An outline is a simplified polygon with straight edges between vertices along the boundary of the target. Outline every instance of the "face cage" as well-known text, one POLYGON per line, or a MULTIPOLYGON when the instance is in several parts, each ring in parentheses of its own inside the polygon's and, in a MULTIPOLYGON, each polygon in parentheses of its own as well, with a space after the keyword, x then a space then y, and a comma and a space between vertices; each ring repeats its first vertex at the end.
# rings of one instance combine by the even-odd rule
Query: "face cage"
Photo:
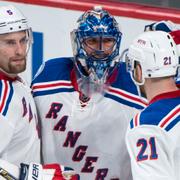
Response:
MULTIPOLYGON (((119 59, 118 57, 120 56, 117 56, 117 64, 114 59, 113 61, 115 62, 113 63, 110 61, 106 64, 105 65, 106 61, 101 61, 101 62, 98 60, 99 63, 93 68, 93 63, 97 62, 95 61, 91 61, 87 59, 82 58, 78 58, 78 60, 75 60, 75 64, 77 69, 77 80, 79 89, 85 96, 90 97, 94 94, 98 93, 103 95, 107 89, 109 85, 108 82, 109 76, 110 78, 118 64, 119 59), (89 75, 85 69, 86 65, 87 67, 87 62, 92 62, 91 67, 89 70, 89 75), (98 68, 98 72, 93 69, 97 69, 97 66, 99 66, 98 68), (100 73, 100 77, 98 76, 100 73)), ((117 52, 117 49, 116 50, 117 52)))
POLYGON ((117 43, 116 44, 116 48, 110 57, 112 60, 113 61, 109 62, 109 71, 107 71, 103 74, 103 78, 99 79, 96 74, 95 71, 91 71, 91 73, 89 73, 87 56, 82 46, 81 35, 77 30, 75 30, 71 32, 71 40, 73 49, 74 59, 74 63, 76 67, 77 82, 78 84, 79 89, 82 93, 88 97, 91 97, 92 94, 99 93, 104 94, 104 93, 108 86, 106 83, 108 79, 114 71, 113 71, 118 63, 119 61, 119 50, 121 39, 122 34, 119 32, 117 33, 115 38, 117 43))
MULTIPOLYGON (((119 50, 121 38, 121 34, 117 33, 115 37, 112 37, 116 40, 113 47, 111 47, 112 51, 112 53, 102 59, 97 58, 90 54, 89 56, 85 50, 84 51, 83 40, 85 38, 80 38, 82 37, 78 34, 80 33, 76 33, 77 39, 76 37, 77 46, 78 44, 79 48, 77 48, 77 59, 81 59, 80 62, 82 66, 86 69, 86 72, 88 69, 88 73, 87 73, 83 75, 87 76, 87 74, 92 73, 94 74, 94 78, 92 78, 96 81, 100 81, 99 82, 103 80, 103 84, 104 83, 107 76, 108 70, 106 70, 114 66, 114 61, 117 61, 119 53, 119 50)), ((97 50, 96 53, 102 53, 102 51, 97 50)), ((109 36, 103 36, 106 37, 111 37, 109 36)))
MULTIPOLYGON (((105 61, 108 57, 108 55, 112 54, 112 53, 115 49, 117 44, 116 38, 115 38, 111 36, 94 36, 92 37, 84 38, 82 41, 82 43, 84 51, 87 51, 84 49, 88 49, 89 53, 89 56, 99 61, 99 60, 103 60, 105 61), (95 44, 91 44, 91 42, 88 44, 87 40, 91 41, 92 39, 92 43, 94 43, 95 44), (98 47, 98 49, 95 48, 98 47), (107 43, 106 41, 107 39, 107 43), (109 39, 109 43, 108 41, 109 39), (111 43, 110 41, 111 39, 111 43), (110 51, 111 53, 109 53, 110 51)), ((88 52, 85 53, 88 54, 88 52)))

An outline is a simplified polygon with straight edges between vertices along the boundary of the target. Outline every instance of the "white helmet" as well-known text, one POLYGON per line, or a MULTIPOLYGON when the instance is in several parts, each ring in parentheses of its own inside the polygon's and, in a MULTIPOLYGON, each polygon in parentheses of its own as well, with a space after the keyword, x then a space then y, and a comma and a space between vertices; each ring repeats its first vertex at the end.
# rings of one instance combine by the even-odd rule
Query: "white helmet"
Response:
POLYGON ((176 45, 171 35, 165 32, 161 31, 152 31, 148 32, 145 32, 137 37, 130 46, 129 50, 127 54, 126 61, 128 69, 131 73, 132 74, 134 69, 136 65, 136 63, 140 63, 142 70, 142 76, 143 80, 142 83, 135 83, 140 85, 144 84, 144 78, 156 78, 161 77, 172 76, 176 75, 177 70, 179 62, 178 55, 178 53, 176 45))
POLYGON ((32 29, 28 26, 28 23, 26 17, 17 9, 14 6, 10 5, 8 6, 4 6, 0 7, 0 34, 10 33, 12 32, 16 32, 24 30, 28 30, 32 29))

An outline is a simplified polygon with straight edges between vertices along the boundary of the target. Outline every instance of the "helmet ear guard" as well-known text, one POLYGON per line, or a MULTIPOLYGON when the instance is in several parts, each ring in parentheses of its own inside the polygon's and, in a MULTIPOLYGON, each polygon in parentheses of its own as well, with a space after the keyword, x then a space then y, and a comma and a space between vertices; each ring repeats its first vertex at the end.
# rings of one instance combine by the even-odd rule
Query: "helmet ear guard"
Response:
MULTIPOLYGON (((142 75, 143 79, 146 78, 156 78, 161 77, 174 76, 176 75, 179 64, 177 47, 172 37, 168 33, 161 31, 153 31, 149 32, 145 32, 137 37, 130 46, 129 49, 126 59, 127 66, 129 71, 133 73, 135 68, 135 64, 136 60, 141 66, 142 70, 142 75)), ((144 84, 144 79, 141 84, 139 84, 137 81, 136 84, 140 85, 144 84)), ((132 77, 134 79, 133 74, 132 77)))

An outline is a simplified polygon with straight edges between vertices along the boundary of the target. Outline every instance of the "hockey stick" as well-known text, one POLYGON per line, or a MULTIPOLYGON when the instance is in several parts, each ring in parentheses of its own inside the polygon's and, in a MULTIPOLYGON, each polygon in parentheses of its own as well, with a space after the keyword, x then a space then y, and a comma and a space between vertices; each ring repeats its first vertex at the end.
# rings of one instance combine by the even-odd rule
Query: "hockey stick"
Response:
POLYGON ((5 168, 0 167, 0 176, 1 176, 7 180, 19 180, 16 178, 4 169, 5 168))

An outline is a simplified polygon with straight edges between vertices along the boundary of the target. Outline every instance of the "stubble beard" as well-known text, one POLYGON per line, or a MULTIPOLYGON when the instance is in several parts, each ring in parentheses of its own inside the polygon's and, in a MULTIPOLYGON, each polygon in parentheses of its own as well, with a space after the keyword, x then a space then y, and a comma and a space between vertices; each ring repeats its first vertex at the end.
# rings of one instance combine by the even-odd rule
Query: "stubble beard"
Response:
POLYGON ((13 63, 15 62, 10 62, 8 66, 9 66, 9 73, 12 74, 18 74, 25 71, 26 69, 26 58, 23 58, 20 63, 15 63, 17 62, 13 63))

